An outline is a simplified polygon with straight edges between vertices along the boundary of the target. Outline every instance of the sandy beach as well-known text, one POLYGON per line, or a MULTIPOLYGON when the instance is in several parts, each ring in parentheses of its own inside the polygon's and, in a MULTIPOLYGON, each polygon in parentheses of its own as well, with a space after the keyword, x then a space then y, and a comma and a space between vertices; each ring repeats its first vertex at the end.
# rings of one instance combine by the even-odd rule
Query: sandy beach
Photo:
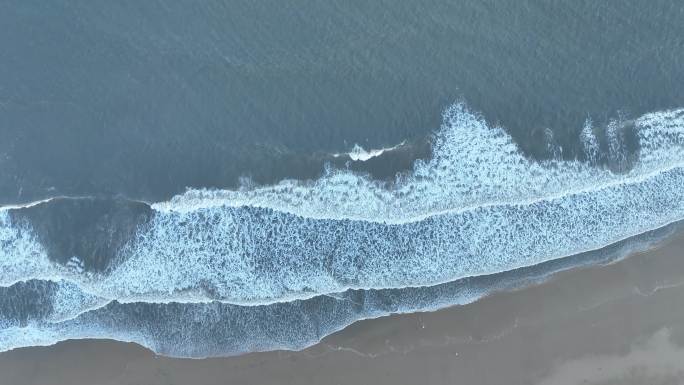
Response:
POLYGON ((160 357, 136 345, 107 341, 70 341, 47 347, 20 349, 0 354, 0 385, 27 385, 198 384, 470 384, 680 384, 684 381, 684 235, 679 233, 649 252, 636 254, 610 265, 585 267, 559 273, 545 283, 511 292, 496 293, 475 303, 432 312, 393 316, 359 322, 303 351, 256 353, 234 357, 193 360, 160 357))

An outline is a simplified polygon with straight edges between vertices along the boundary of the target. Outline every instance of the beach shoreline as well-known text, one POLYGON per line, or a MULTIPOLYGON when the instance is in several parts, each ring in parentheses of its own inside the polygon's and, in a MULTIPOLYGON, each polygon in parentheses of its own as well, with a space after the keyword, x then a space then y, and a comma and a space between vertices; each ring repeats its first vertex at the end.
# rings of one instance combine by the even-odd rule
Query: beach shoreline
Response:
POLYGON ((135 344, 96 340, 79 340, 63 342, 49 347, 22 348, 0 354, 0 384, 200 384, 352 384, 364 383, 387 384, 511 384, 640 383, 669 384, 684 380, 684 264, 684 234, 680 231, 654 248, 605 265, 582 266, 557 273, 543 282, 513 290, 493 293, 473 303, 430 312, 394 315, 357 322, 302 351, 275 351, 222 358, 184 359, 161 357, 135 344))

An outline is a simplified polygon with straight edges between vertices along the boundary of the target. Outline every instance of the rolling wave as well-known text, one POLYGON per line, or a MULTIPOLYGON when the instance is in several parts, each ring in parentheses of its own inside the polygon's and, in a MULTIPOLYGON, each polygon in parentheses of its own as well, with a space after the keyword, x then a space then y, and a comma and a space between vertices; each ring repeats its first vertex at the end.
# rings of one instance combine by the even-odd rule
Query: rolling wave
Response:
POLYGON ((483 117, 469 111, 464 104, 455 104, 444 112, 442 128, 434 136, 432 154, 430 161, 417 160, 410 174, 399 174, 393 184, 380 182, 343 170, 327 170, 326 175, 315 181, 306 182, 287 180, 272 186, 242 189, 237 191, 193 189, 168 201, 154 204, 154 208, 161 211, 190 212, 203 208, 244 206, 268 208, 309 218, 330 219, 346 219, 401 224, 452 211, 461 211, 482 206, 516 204, 552 199, 585 191, 598 190, 605 186, 626 183, 676 167, 680 167, 684 161, 684 109, 647 114, 632 122, 611 121, 606 129, 605 150, 601 151, 599 141, 589 120, 582 131, 581 137, 588 159, 604 158, 615 163, 630 156, 625 149, 625 130, 635 130, 641 151, 629 172, 614 172, 608 168, 585 162, 556 160, 536 161, 526 158, 502 127, 490 127, 483 117))
POLYGON ((27 281, 0 290, 0 351, 21 347, 50 345, 67 339, 102 338, 138 343, 158 353, 171 356, 200 358, 279 349, 298 350, 314 344, 324 337, 358 320, 381 317, 389 314, 436 310, 448 306, 468 304, 493 292, 514 289, 545 280, 551 274, 581 265, 610 263, 632 253, 647 250, 682 228, 679 223, 612 245, 605 249, 547 262, 539 265, 493 275, 467 278, 449 283, 428 287, 374 290, 350 290, 332 295, 322 295, 303 300, 256 306, 242 306, 218 302, 200 303, 153 303, 145 302, 123 303, 108 300, 93 306, 99 300, 81 292, 78 286, 66 281, 27 281), (21 307, 14 303, 13 298, 23 298, 21 307))
MULTIPOLYGON (((54 247, 54 232, 40 223, 55 202, 49 201, 26 207, 0 210, 0 285, 3 290, 33 290, 41 301, 25 308, 36 309, 38 315, 6 316, 0 320, 0 350, 73 338, 109 338, 137 342, 161 353, 186 356, 220 355, 277 348, 301 348, 356 320, 397 312, 424 310, 473 301, 499 285, 491 277, 585 253, 684 219, 684 110, 661 111, 645 115, 633 121, 611 121, 603 132, 588 119, 580 134, 586 160, 533 160, 526 158, 502 128, 489 126, 483 118, 458 103, 445 110, 442 128, 434 135, 432 156, 428 161, 417 160, 411 172, 399 175, 393 182, 381 182, 349 171, 328 169, 318 181, 284 181, 273 186, 247 187, 237 190, 191 190, 168 201, 123 210, 123 219, 87 231, 97 247, 95 254, 112 253, 111 258, 64 254, 82 252, 84 246, 54 247), (631 154, 626 143, 630 133, 636 137, 639 149, 631 154), (282 325, 270 326, 277 317, 288 319, 282 325), (143 212, 138 221, 125 219, 143 212), (312 326, 297 332, 300 324, 312 326)), ((118 218, 111 203, 95 211, 94 217, 118 218)), ((19 304, 2 305, 21 313, 19 304)), ((510 283, 524 281, 516 274, 510 283)))

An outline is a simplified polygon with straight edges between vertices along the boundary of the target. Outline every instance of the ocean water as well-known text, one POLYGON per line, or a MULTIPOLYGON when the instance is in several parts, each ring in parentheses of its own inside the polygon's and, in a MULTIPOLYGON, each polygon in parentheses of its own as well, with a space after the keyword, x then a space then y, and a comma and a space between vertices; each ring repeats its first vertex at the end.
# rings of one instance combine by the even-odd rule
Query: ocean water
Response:
POLYGON ((394 2, 292 5, 244 2, 50 2, 1 3, 0 22, 5 50, 0 55, 0 299, 0 351, 79 338, 105 338, 139 343, 161 354, 188 357, 221 356, 276 349, 302 349, 358 320, 391 314, 432 310, 472 302, 491 292, 542 281, 555 272, 585 264, 610 262, 651 246, 680 228, 684 215, 684 26, 684 7, 675 2, 600 4, 593 2, 394 2))

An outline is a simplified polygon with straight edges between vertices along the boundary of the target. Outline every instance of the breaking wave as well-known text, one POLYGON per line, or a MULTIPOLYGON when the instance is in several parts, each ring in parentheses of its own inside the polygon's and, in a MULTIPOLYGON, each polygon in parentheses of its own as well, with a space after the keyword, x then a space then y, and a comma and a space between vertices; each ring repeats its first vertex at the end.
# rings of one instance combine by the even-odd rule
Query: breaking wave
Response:
POLYGON ((355 144, 350 152, 346 153, 336 153, 332 155, 335 158, 342 157, 346 157, 354 161, 359 161, 364 162, 371 159, 382 155, 387 152, 393 151, 405 145, 406 145, 406 141, 402 141, 402 142, 394 146, 375 149, 365 150, 361 145, 355 144))
POLYGON ((357 320, 397 312, 427 310, 472 301, 500 286, 509 287, 530 279, 515 269, 530 269, 601 248, 684 219, 684 109, 649 113, 633 121, 611 121, 603 131, 587 120, 578 139, 584 146, 584 160, 533 160, 526 157, 501 127, 492 127, 461 103, 446 109, 442 126, 433 139, 432 158, 416 161, 413 170, 385 183, 345 170, 328 169, 318 181, 286 181, 270 186, 247 187, 232 191, 192 189, 166 202, 151 204, 152 214, 117 251, 107 270, 91 270, 82 255, 62 255, 59 263, 29 221, 15 220, 17 208, 0 210, 0 284, 2 290, 33 291, 36 303, 24 309, 6 298, 0 308, 0 350, 49 343, 70 338, 109 338, 137 342, 163 354, 190 356, 220 355, 280 348, 302 348, 357 320), (626 143, 629 134, 635 135, 639 149, 631 154, 626 143))

